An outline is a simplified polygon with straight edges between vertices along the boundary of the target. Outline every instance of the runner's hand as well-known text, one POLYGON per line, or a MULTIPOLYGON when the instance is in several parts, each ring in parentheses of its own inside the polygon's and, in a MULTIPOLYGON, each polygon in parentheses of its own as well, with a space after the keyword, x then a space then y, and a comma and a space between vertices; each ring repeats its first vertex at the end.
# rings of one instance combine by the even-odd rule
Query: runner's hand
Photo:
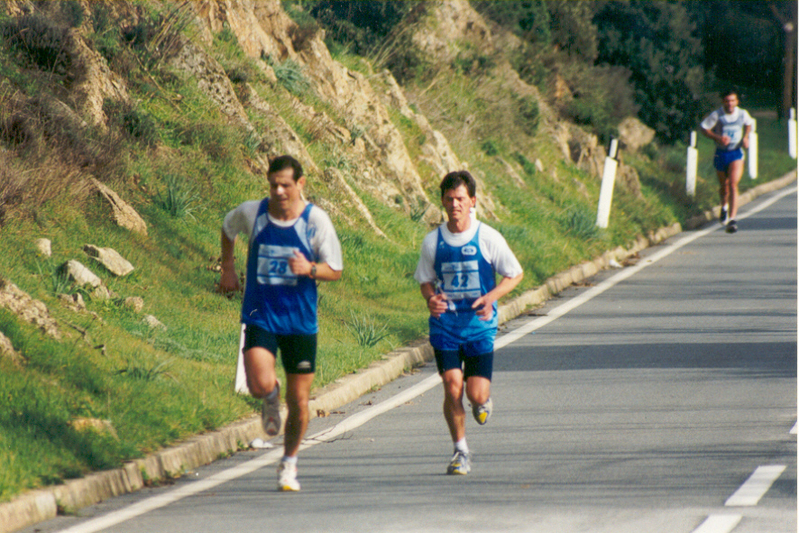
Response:
POLYGON ((294 257, 288 258, 289 267, 294 274, 298 276, 309 276, 312 268, 312 264, 299 250, 294 250, 294 257))
POLYGON ((218 287, 219 292, 223 294, 238 291, 241 289, 239 281, 235 271, 235 269, 226 269, 222 268, 220 280, 218 287))
POLYGON ((442 293, 437 293, 427 300, 428 308, 431 314, 434 318, 438 318, 447 311, 448 307, 446 295, 442 293))
POLYGON ((485 295, 475 300, 475 301, 472 305, 472 309, 475 309, 477 315, 480 320, 485 321, 490 321, 493 317, 493 300, 485 295))

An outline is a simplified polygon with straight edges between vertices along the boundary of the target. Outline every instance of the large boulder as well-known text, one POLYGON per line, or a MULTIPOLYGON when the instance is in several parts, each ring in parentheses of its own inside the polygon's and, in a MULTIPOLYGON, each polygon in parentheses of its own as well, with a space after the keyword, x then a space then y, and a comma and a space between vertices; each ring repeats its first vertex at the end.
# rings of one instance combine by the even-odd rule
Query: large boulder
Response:
POLYGON ((650 128, 634 117, 627 117, 618 125, 619 139, 623 148, 630 152, 635 152, 642 147, 652 142, 655 136, 656 131, 650 128))

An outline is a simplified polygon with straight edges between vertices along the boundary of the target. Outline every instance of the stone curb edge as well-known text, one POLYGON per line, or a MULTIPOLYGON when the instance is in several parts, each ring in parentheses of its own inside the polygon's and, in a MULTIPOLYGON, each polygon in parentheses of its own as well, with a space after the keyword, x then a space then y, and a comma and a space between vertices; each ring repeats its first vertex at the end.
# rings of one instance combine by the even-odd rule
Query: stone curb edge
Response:
MULTIPOLYGON (((72 512, 104 500, 141 489, 151 482, 172 478, 245 448, 254 438, 264 436, 259 417, 254 416, 236 422, 216 431, 190 438, 182 444, 160 451, 145 458, 126 463, 122 468, 90 474, 83 478, 71 480, 61 485, 31 491, 0 505, 0 533, 9 533, 56 517, 59 512, 72 512)), ((316 392, 310 403, 311 417, 322 415, 396 379, 404 372, 433 359, 432 349, 425 338, 391 352, 365 369, 342 378, 316 392)), ((526 309, 540 305, 572 284, 579 283, 608 267, 611 260, 622 261, 683 231, 679 222, 637 239, 629 249, 619 247, 593 260, 573 267, 546 280, 544 284, 519 296, 499 308, 499 322, 503 323, 522 314, 526 309)), ((740 195, 739 205, 745 205, 758 197, 784 187, 797 180, 797 173, 795 169, 781 178, 758 186, 740 195)), ((715 207, 687 221, 685 229, 693 229, 718 218, 720 206, 715 207)))

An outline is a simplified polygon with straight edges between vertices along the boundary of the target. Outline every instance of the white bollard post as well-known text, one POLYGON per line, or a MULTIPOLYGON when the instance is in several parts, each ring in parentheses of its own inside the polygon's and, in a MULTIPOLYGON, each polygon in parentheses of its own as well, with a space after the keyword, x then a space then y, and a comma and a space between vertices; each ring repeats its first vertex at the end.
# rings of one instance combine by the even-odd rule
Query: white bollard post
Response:
POLYGON ((748 158, 749 156, 748 165, 748 172, 751 179, 756 179, 758 175, 758 136, 756 132, 756 119, 753 119, 754 122, 750 134, 749 139, 748 158))
POLYGON ((790 117, 788 123, 789 154, 793 159, 797 159, 797 127, 796 112, 795 108, 790 108, 790 117))
POLYGON ((612 138, 610 144, 608 157, 615 159, 617 157, 618 145, 618 140, 614 138, 612 138))
POLYGON ((250 395, 250 393, 246 379, 246 374, 244 366, 244 357, 243 353, 245 334, 245 325, 242 323, 241 328, 240 341, 235 380, 234 391, 241 394, 250 395))
POLYGON ((696 132, 692 131, 690 145, 687 149, 686 178, 686 193, 691 197, 695 196, 696 190, 696 183, 698 168, 698 151, 696 148, 696 132))
MULTIPOLYGON (((609 223, 609 218, 616 172, 618 165, 618 161, 609 155, 605 160, 604 168, 599 200, 596 225, 601 228, 607 228, 609 223)), ((611 141, 610 151, 615 157, 618 146, 617 139, 611 141)))

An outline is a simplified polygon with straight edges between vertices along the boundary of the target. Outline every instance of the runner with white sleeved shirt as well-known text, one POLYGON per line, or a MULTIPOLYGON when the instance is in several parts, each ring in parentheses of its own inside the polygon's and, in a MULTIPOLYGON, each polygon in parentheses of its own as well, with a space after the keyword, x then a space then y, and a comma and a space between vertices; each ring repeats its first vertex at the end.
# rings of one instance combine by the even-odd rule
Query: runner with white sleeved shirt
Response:
POLYGON ((221 233, 222 267, 219 288, 223 293, 240 289, 234 265, 235 240, 240 232, 249 237, 246 283, 242 305, 241 321, 245 325, 244 360, 248 388, 254 397, 263 398, 262 421, 266 434, 276 436, 281 426, 279 387, 275 371, 276 357, 279 349, 286 376, 286 401, 288 409, 285 431, 284 456, 278 468, 278 491, 300 491, 300 485, 296 478, 297 454, 309 421, 308 400, 315 371, 318 326, 317 311, 317 281, 335 281, 340 279, 343 266, 340 243, 329 217, 321 208, 307 202, 301 197, 305 181, 300 163, 290 156, 280 156, 271 162, 267 176, 270 187, 270 196, 261 200, 244 202, 226 215, 221 233))
POLYGON ((513 289, 523 277, 521 266, 503 237, 494 229, 472 217, 470 212, 476 205, 476 181, 466 170, 447 174, 440 185, 442 201, 449 221, 428 234, 423 241, 420 259, 414 276, 428 305, 430 338, 444 386, 444 414, 454 445, 454 454, 447 468, 447 474, 467 474, 471 468, 469 452, 465 436, 465 411, 463 405, 464 382, 466 394, 472 405, 472 413, 479 424, 485 424, 490 416, 493 406, 490 394, 493 364, 493 348, 498 324, 497 301, 513 289), (496 284, 496 273, 502 277, 496 284))
POLYGON ((736 220, 738 204, 738 184, 743 175, 744 163, 744 149, 749 147, 749 136, 754 125, 754 121, 747 111, 738 107, 739 100, 736 91, 729 90, 722 93, 722 106, 711 113, 701 122, 701 130, 704 135, 714 140, 717 146, 714 157, 714 165, 720 185, 721 213, 720 220, 722 224, 726 224, 726 232, 735 233, 738 229, 736 220))

